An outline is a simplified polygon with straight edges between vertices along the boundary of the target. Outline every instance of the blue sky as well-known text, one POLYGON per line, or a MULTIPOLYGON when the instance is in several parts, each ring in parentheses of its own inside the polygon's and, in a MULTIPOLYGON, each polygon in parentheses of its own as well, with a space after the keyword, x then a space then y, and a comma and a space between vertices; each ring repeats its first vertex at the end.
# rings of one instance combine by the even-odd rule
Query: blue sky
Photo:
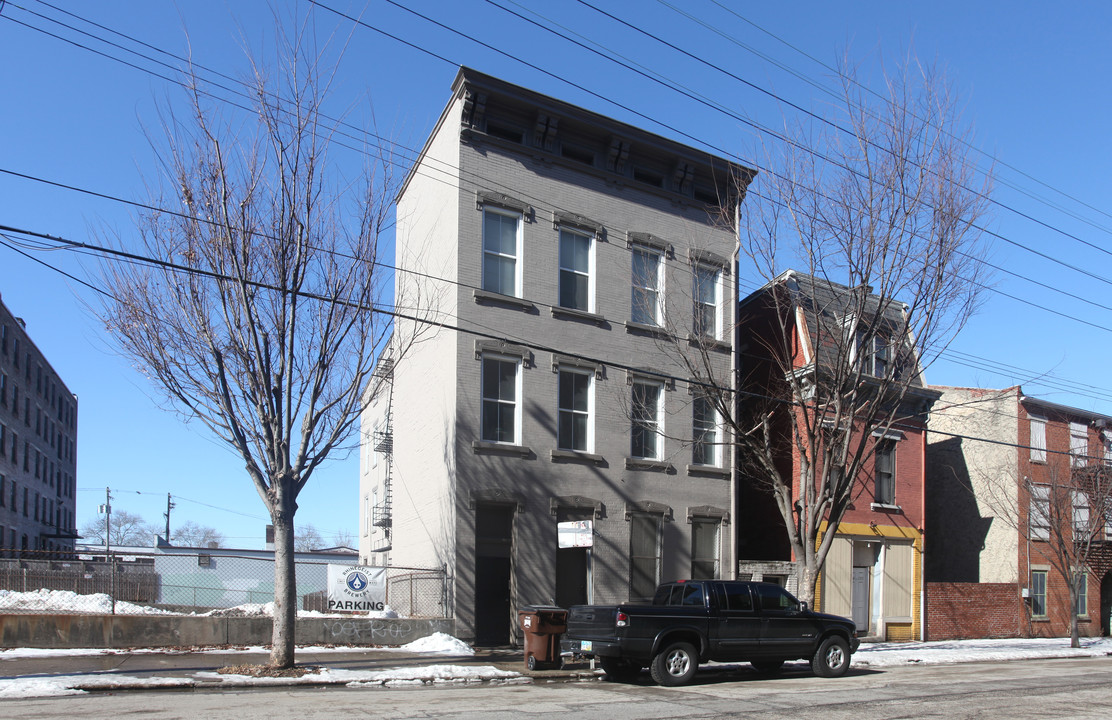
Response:
MULTIPOLYGON (((1002 268, 983 308, 927 375, 931 383, 991 387, 1021 383, 1032 396, 1112 415, 1112 382, 1105 380, 1112 328, 1112 206, 1108 203, 1112 146, 1107 137, 1112 58, 1112 7, 1104 3, 946 2, 763 3, 704 0, 591 0, 591 4, 793 103, 821 112, 828 101, 815 84, 832 87, 831 67, 843 53, 860 67, 861 79, 879 89, 880 67, 894 67, 908 52, 947 71, 986 163, 996 160, 997 188, 988 227, 1006 239, 991 242, 991 261, 1002 268), (1016 246, 1024 245, 1071 268, 1016 246)), ((334 85, 333 108, 398 143, 400 159, 421 146, 448 99, 456 64, 462 64, 650 130, 716 152, 750 162, 761 138, 735 118, 740 114, 767 126, 783 125, 783 107, 762 92, 693 60, 577 1, 322 0, 320 4, 360 18, 377 32, 309 3, 273 1, 280 15, 312 15, 318 35, 347 44, 334 85), (730 109, 726 114, 699 104, 510 15, 506 8, 602 46, 730 109), (404 10, 405 6, 458 31, 459 35, 404 10)), ((274 15, 264 2, 126 0, 96 3, 20 0, 3 4, 0 20, 0 186, 0 224, 77 240, 111 235, 128 244, 136 211, 120 203, 18 177, 19 173, 127 200, 146 200, 146 184, 159 176, 148 134, 159 137, 159 108, 180 107, 183 91, 172 83, 104 55, 173 77, 174 71, 102 42, 103 38, 179 67, 163 50, 237 77, 247 71, 243 47, 264 48, 273 36, 274 15), (112 30, 157 48, 142 47, 112 30)), ((78 522, 93 517, 106 487, 114 489, 115 505, 160 524, 168 492, 175 496, 174 524, 191 520, 218 528, 234 546, 261 547, 267 514, 236 457, 197 426, 158 406, 158 394, 113 349, 88 305, 93 294, 36 260, 88 279, 93 263, 67 252, 29 252, 31 259, 0 246, 0 295, 80 400, 78 522)), ((320 470, 302 495, 297 521, 314 524, 324 535, 357 529, 357 454, 320 470)))

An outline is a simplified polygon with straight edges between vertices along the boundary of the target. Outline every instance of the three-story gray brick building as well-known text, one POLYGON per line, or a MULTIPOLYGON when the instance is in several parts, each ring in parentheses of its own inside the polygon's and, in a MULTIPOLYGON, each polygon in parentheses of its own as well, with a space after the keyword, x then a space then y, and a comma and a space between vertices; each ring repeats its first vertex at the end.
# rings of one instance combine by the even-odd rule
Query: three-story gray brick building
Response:
POLYGON ((717 382, 730 382, 736 306, 735 206, 753 172, 693 148, 465 68, 456 77, 451 100, 405 182, 397 207, 397 349, 414 333, 413 313, 443 324, 379 365, 380 375, 390 380, 363 417, 361 559, 368 564, 446 568, 452 583, 446 613, 455 617, 459 636, 494 645, 511 641, 520 605, 621 601, 647 598, 661 579, 726 576, 735 561, 730 529, 733 507, 731 442, 682 358, 699 357, 717 382))

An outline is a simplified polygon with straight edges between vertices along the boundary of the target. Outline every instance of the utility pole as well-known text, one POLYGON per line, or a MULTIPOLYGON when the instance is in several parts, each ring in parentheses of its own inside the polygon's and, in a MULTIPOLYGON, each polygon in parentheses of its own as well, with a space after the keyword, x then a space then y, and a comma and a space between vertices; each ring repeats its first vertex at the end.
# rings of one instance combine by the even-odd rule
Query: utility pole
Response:
POLYGON ((167 508, 165 514, 164 513, 166 523, 165 526, 165 539, 168 544, 170 541, 170 515, 171 509, 175 507, 171 500, 171 494, 167 492, 167 508))
POLYGON ((105 536, 104 541, 106 553, 106 561, 110 548, 110 519, 111 507, 110 503, 111 499, 110 488, 106 487, 106 502, 101 506, 100 510, 105 516, 105 536))

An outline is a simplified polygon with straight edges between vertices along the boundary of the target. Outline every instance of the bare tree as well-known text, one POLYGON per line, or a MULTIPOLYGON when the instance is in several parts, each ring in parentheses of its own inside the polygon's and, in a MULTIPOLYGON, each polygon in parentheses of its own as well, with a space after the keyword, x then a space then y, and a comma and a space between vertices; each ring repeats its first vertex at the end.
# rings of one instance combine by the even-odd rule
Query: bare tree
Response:
POLYGON ((179 545, 195 547, 223 547, 225 542, 224 535, 212 527, 201 525, 193 521, 187 521, 173 530, 173 542, 179 545))
POLYGON ((295 533, 294 547, 297 552, 310 552, 322 548, 323 544, 323 540, 319 531, 311 524, 305 523, 295 533))
POLYGON ((356 539, 354 534, 350 530, 344 529, 335 532, 332 537, 332 542, 335 547, 355 547, 356 539))
POLYGON ((934 74, 917 66, 888 81, 886 100, 880 108, 870 104, 847 73, 839 110, 821 131, 796 130, 776 152, 767 149, 763 171, 744 192, 749 176, 738 179, 745 196, 738 217, 740 279, 756 274, 767 283, 739 309, 738 388, 718 369, 716 343, 699 341, 700 333, 672 332, 681 341, 669 343, 705 401, 712 404, 735 442, 743 480, 772 495, 798 574, 801 599, 813 604, 816 585, 837 527, 869 469, 877 435, 908 422, 920 424, 933 395, 922 387, 921 372, 951 340, 977 307, 984 286, 980 224, 986 212, 990 180, 976 170, 947 85, 934 74))
MULTIPOLYGON (((187 420, 198 420, 237 452, 273 523, 275 534, 275 606, 270 664, 282 668, 294 664, 294 626, 297 604, 294 557, 296 500, 318 468, 350 437, 364 406, 375 394, 370 370, 394 329, 389 309, 400 306, 413 315, 417 300, 389 296, 391 273, 380 262, 379 238, 388 224, 395 187, 382 154, 357 154, 356 167, 338 160, 337 133, 351 133, 323 112, 332 78, 334 50, 316 48, 308 22, 294 32, 278 35, 279 56, 273 74, 253 63, 253 123, 208 100, 199 77, 190 77, 190 117, 166 119, 167 148, 160 157, 175 195, 151 203, 174 211, 144 213, 137 225, 145 255, 159 261, 106 267, 111 293, 102 317, 121 348, 187 420)), ((395 336, 391 345, 396 358, 405 352, 406 340, 395 336)))
MULTIPOLYGON (((153 545, 157 529, 138 515, 124 510, 116 510, 111 513, 111 519, 109 533, 111 546, 129 546, 140 547, 153 545)), ((87 543, 105 544, 105 521, 104 516, 100 515, 86 521, 79 530, 80 535, 87 543)))
MULTIPOLYGON (((1112 536, 1112 468, 1097 459, 1070 455, 1068 465, 1064 458, 1052 458, 1039 478, 1028 476, 1017 477, 1015 470, 1000 469, 986 472, 981 484, 985 489, 984 500, 996 519, 1016 531, 1027 543, 1030 562, 1046 561, 1068 589, 1071 648, 1080 647, 1078 621, 1079 599, 1097 562, 1107 553, 1112 536)), ((1030 597, 1028 602, 1047 602, 1050 587, 1042 587, 1038 597, 1030 597)), ((1045 607, 1031 607, 1032 614, 1048 614, 1045 607)))

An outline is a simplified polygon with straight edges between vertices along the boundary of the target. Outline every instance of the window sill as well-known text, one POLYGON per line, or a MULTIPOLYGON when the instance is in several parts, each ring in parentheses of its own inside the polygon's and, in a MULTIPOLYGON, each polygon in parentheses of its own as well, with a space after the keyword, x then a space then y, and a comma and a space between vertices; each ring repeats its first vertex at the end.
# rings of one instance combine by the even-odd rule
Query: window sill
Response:
POLYGON ((605 318, 601 315, 572 308, 554 306, 550 308, 552 317, 565 319, 580 320, 594 323, 601 326, 606 324, 605 318))
POLYGON ((574 463, 600 466, 604 466, 606 462, 604 457, 600 455, 584 452, 560 449, 552 449, 550 452, 550 461, 555 462, 574 463))
POLYGON ((710 336, 705 335, 701 336, 693 334, 689 334, 687 339, 689 344, 697 347, 701 347, 709 350, 721 352, 729 352, 731 348, 730 343, 710 336))
POLYGON ((671 474, 675 473, 675 468, 669 463, 662 461, 640 458, 631 458, 627 457, 625 460, 625 468, 631 470, 639 470, 661 472, 665 472, 671 474))
POLYGON ((1044 623, 1049 623, 1050 621, 1049 616, 1031 616, 1031 622, 1044 623))
POLYGON ((665 337, 668 335, 662 326, 652 325, 636 322, 631 320, 625 323, 627 333, 646 335, 650 335, 656 337, 665 337))
POLYGON ((523 446, 514 444, 489 442, 483 441, 473 441, 472 446, 474 454, 491 454, 528 457, 532 454, 532 450, 527 446, 523 446))
POLYGON ((521 298, 515 297, 478 289, 473 290, 474 302, 481 304, 496 304, 513 307, 525 311, 536 311, 535 304, 521 298))
POLYGON ((893 514, 903 514, 902 507, 898 505, 881 503, 872 503, 870 506, 871 510, 878 512, 893 514))
POLYGON ((712 477, 723 479, 729 479, 730 475, 730 471, 719 467, 706 465, 688 464, 686 467, 687 474, 690 475, 712 477))

